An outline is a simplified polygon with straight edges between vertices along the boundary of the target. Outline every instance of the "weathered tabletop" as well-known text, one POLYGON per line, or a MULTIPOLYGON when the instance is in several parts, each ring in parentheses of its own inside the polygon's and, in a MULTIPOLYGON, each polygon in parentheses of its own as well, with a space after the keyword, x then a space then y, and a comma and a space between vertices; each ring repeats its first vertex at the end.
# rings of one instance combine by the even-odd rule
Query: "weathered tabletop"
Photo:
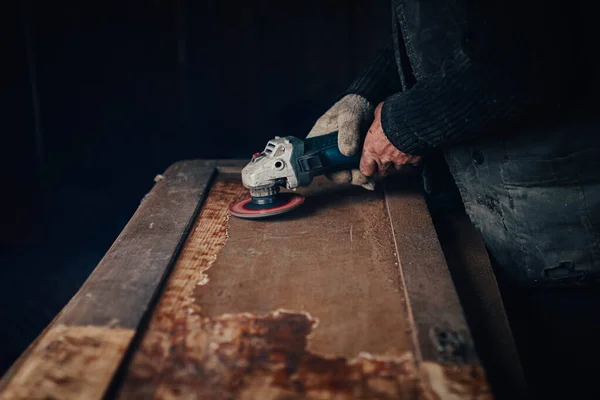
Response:
MULTIPOLYGON (((80 291, 0 381, 0 399, 94 399, 103 398, 216 399, 227 398, 258 399, 435 398, 487 399, 492 397, 486 371, 480 361, 439 241, 414 177, 394 177, 373 193, 353 186, 337 186, 322 178, 300 191, 307 197, 303 207, 271 220, 250 221, 229 217, 228 204, 249 195, 239 180, 240 167, 246 162, 200 160, 175 163, 163 174, 80 291)), ((498 363, 509 366, 515 359, 506 324, 500 311, 488 325, 494 327, 498 339, 498 363)), ((488 267, 469 250, 462 264, 488 267)), ((495 297, 482 294, 493 305, 495 297)))

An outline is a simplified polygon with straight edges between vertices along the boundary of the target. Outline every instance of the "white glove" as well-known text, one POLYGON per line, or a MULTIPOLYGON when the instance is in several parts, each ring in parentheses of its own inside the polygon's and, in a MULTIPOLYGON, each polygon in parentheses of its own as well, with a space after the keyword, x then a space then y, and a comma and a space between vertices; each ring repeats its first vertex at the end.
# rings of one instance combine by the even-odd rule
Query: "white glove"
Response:
MULTIPOLYGON (((361 140, 366 133, 374 119, 374 107, 363 97, 355 94, 351 94, 344 97, 336 103, 324 114, 318 119, 306 138, 324 135, 338 130, 338 146, 341 153, 346 156, 351 156, 360 151, 361 140)), ((336 183, 351 183, 355 185, 359 185, 368 190, 374 190, 375 184, 373 180, 364 176, 358 169, 339 171, 326 175, 330 180, 336 183)))

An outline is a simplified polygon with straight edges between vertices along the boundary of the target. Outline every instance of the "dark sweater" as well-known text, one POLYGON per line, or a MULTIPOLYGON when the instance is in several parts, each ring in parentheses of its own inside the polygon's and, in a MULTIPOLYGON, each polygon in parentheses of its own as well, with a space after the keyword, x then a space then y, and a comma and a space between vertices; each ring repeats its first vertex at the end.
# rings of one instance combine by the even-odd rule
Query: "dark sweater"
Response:
POLYGON ((582 43, 581 20, 572 3, 569 9, 553 0, 426 0, 392 0, 393 32, 390 46, 379 53, 363 75, 352 84, 345 93, 361 94, 374 105, 384 100, 382 112, 382 126, 389 140, 400 150, 409 154, 422 155, 432 148, 443 148, 464 140, 500 130, 508 124, 542 113, 554 114, 560 109, 566 109, 580 97, 585 85, 581 83, 585 61, 585 47, 582 43))

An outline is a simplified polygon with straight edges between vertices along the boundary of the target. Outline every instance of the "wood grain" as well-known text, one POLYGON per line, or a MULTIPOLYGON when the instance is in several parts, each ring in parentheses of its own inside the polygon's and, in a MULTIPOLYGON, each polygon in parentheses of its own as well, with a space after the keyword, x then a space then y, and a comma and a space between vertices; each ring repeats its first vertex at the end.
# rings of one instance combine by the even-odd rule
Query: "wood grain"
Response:
MULTIPOLYGON (((322 178, 301 191, 307 198, 302 208, 272 220, 250 221, 228 217, 227 205, 248 194, 239 181, 219 179, 213 186, 202 211, 169 280, 147 330, 128 368, 118 395, 120 399, 145 398, 167 399, 176 398, 324 399, 387 398, 437 399, 440 393, 451 393, 461 399, 487 399, 491 397, 483 370, 477 363, 441 364, 421 364, 415 357, 414 325, 411 319, 384 194, 354 187, 333 185, 322 178)), ((430 313, 462 312, 459 310, 421 310, 430 313)))
POLYGON ((136 212, 86 282, 36 342, 10 371, 3 383, 4 390, 0 394, 0 398, 47 398, 53 396, 55 389, 53 374, 62 374, 60 380, 70 384, 56 397, 67 399, 76 398, 95 399, 101 397, 114 375, 140 323, 148 311, 172 265, 201 205, 207 189, 215 172, 215 161, 198 161, 174 163, 164 174, 159 176, 153 190, 145 196, 136 212), (68 360, 63 363, 52 358, 54 353, 48 353, 49 343, 65 344, 56 339, 57 332, 64 332, 69 339, 72 333, 74 341, 81 339, 92 346, 70 346, 65 356, 68 360), (86 363, 85 360, 91 360, 94 349, 107 353, 103 360, 86 363))

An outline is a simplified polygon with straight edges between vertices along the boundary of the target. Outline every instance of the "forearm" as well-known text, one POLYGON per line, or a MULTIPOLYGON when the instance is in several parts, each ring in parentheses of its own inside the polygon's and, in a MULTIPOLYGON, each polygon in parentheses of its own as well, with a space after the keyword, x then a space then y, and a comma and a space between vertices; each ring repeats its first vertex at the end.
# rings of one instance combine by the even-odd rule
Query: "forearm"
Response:
POLYGON ((357 94, 365 98, 374 106, 392 94, 400 91, 401 87, 393 50, 389 47, 379 50, 374 59, 358 78, 348 87, 344 94, 357 94))
POLYGON ((505 73, 501 74, 492 68, 474 66, 468 63, 464 63, 458 67, 418 83, 406 93, 394 94, 385 100, 382 110, 382 127, 388 138, 398 149, 408 154, 421 155, 431 148, 448 146, 467 138, 484 134, 492 128, 510 122, 530 107, 540 103, 540 95, 533 86, 523 82, 517 82, 514 74, 505 73))

